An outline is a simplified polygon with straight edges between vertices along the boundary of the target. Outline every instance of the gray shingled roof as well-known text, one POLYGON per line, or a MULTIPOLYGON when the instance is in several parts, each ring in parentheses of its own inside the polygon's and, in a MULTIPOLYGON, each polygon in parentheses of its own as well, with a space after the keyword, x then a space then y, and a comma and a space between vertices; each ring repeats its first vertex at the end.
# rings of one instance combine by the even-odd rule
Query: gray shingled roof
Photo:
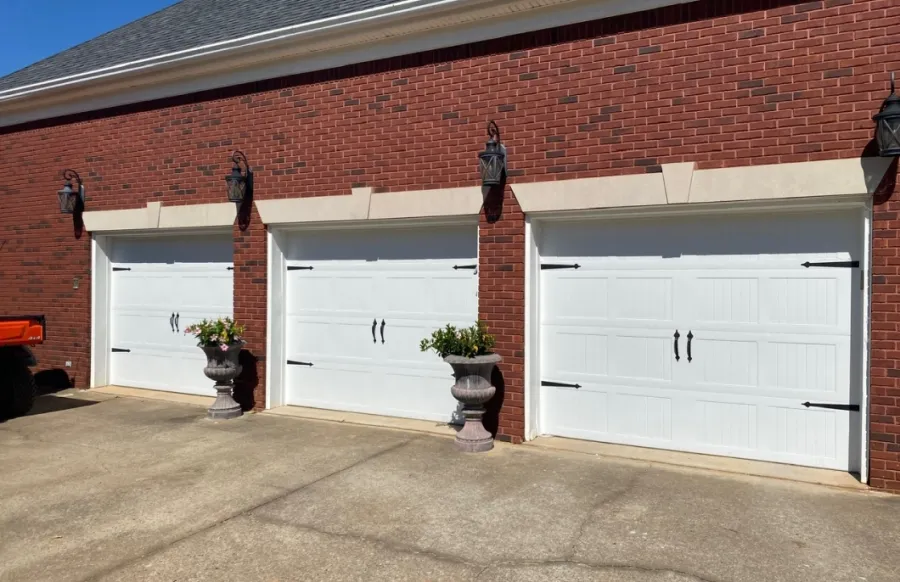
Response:
POLYGON ((176 4, 0 78, 0 90, 8 89, 137 60, 282 27, 300 24, 362 10, 395 4, 399 0, 183 0, 176 4))

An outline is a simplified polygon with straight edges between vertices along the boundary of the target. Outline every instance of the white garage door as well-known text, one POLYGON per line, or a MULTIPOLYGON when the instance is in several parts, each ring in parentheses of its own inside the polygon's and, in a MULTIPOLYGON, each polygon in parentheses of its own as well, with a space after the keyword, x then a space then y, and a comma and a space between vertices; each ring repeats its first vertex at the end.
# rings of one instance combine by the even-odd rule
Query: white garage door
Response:
POLYGON ((184 333, 184 328, 202 319, 233 315, 232 239, 229 235, 219 236, 186 236, 159 238, 136 238, 115 240, 110 258, 112 265, 110 336, 112 352, 110 356, 110 382, 115 385, 155 389, 201 395, 214 395, 213 382, 204 376, 205 355, 197 346, 194 337, 184 333))
POLYGON ((477 318, 477 226, 473 226, 400 229, 311 231, 291 236, 286 253, 288 268, 286 283, 286 346, 287 362, 285 399, 287 404, 448 422, 456 404, 450 393, 451 368, 432 353, 420 353, 419 341, 447 323, 470 326, 477 318))
POLYGON ((849 427, 859 427, 860 366, 860 269, 852 264, 861 258, 861 219, 858 213, 772 214, 761 216, 716 216, 640 221, 604 221, 547 225, 541 239, 541 426, 544 433, 584 439, 758 459, 846 470, 859 470, 859 437, 849 427))

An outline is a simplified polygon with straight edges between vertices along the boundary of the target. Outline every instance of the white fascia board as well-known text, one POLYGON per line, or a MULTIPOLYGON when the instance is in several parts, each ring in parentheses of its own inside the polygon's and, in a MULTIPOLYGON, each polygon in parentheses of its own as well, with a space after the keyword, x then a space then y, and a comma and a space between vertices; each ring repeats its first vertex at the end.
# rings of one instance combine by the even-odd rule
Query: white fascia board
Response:
POLYGON ((0 127, 60 116, 113 107, 298 74, 465 44, 652 9, 668 5, 688 3, 693 0, 432 0, 406 0, 382 9, 366 11, 251 36, 44 82, 0 91, 0 127))

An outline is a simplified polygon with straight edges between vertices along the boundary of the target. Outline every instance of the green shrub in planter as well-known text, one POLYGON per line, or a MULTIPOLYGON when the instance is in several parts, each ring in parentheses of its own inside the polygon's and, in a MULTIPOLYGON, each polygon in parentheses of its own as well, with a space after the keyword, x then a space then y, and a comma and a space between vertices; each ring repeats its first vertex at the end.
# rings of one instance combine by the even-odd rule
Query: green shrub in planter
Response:
POLYGON ((488 333, 486 323, 479 321, 474 325, 467 328, 458 329, 454 326, 449 324, 444 328, 434 331, 430 338, 423 339, 420 344, 421 351, 433 350, 442 358, 452 355, 469 358, 489 354, 495 345, 495 338, 488 333))

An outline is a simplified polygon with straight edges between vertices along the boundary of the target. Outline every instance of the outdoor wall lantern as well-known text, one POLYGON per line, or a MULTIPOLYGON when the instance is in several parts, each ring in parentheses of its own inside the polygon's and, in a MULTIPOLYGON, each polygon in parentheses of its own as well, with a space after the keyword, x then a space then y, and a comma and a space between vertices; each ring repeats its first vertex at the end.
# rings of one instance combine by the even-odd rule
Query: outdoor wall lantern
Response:
POLYGON ((240 204, 252 194, 252 182, 253 174, 246 157, 241 151, 235 151, 232 156, 233 166, 231 173, 225 179, 227 183, 227 195, 229 201, 240 204), (246 171, 242 173, 241 166, 242 162, 246 171))
POLYGON ((494 121, 490 121, 488 125, 488 133, 489 139, 484 150, 479 155, 479 166, 482 179, 482 183, 485 188, 492 188, 502 184, 506 170, 506 148, 501 142, 500 135, 500 131, 497 125, 494 121))
POLYGON ((84 200, 84 188, 83 183, 79 175, 74 171, 70 169, 66 169, 63 173, 65 181, 64 187, 57 192, 59 205, 61 213, 66 214, 74 214, 83 210, 84 200), (77 181, 77 189, 73 189, 72 180, 77 181))
POLYGON ((880 112, 872 118, 877 123, 876 135, 880 156, 885 157, 891 157, 900 156, 900 97, 895 92, 895 84, 894 73, 891 73, 891 93, 883 103, 880 112))

